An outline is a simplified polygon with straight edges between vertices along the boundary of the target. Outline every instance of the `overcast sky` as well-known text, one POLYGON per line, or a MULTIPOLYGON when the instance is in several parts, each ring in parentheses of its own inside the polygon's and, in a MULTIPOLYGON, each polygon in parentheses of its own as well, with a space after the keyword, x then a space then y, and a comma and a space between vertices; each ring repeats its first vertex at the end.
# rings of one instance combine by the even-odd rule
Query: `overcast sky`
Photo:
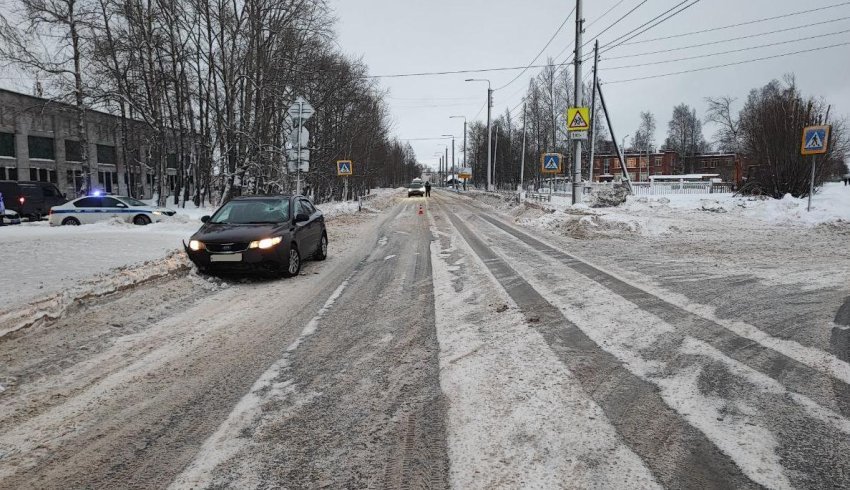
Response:
MULTIPOLYGON (((542 49, 576 4, 568 0, 332 0, 338 19, 339 44, 349 55, 362 56, 373 75, 524 66, 542 49)), ((737 96, 739 108, 749 91, 787 73, 794 73, 803 92, 823 97, 833 105, 832 113, 845 118, 850 112, 850 44, 839 47, 707 71, 608 86, 604 88, 618 139, 636 131, 640 110, 652 110, 657 120, 656 144, 663 142, 673 106, 684 102, 694 107, 704 118, 705 97, 723 95, 737 96)), ((628 69, 600 71, 602 81, 612 81, 694 69, 850 42, 850 12, 850 2, 834 8, 702 34, 619 47, 607 55, 615 57, 705 43, 800 26, 806 27, 764 36, 660 54, 602 61, 599 69, 711 54, 775 43, 783 44, 744 51, 628 69)), ((448 119, 455 114, 485 119, 486 83, 464 83, 465 78, 490 78, 495 89, 512 80, 519 71, 382 79, 381 86, 389 89, 395 132, 399 138, 424 138, 463 133, 463 119, 448 119)), ((633 41, 696 31, 844 3, 840 0, 703 0, 633 41)), ((585 39, 590 39, 644 0, 624 0, 604 18, 599 17, 621 0, 584 1, 586 25, 585 39)), ((601 44, 611 41, 678 4, 681 0, 649 0, 599 38, 601 44)), ((540 70, 531 69, 511 85, 495 93, 495 114, 517 106, 531 77, 540 70)), ((564 52, 556 61, 567 58, 575 33, 575 20, 573 16, 537 62, 564 52)), ((411 141, 421 162, 434 165, 436 152, 443 151, 439 141, 411 141)), ((710 142, 713 138, 713 128, 706 126, 705 135, 710 142)))

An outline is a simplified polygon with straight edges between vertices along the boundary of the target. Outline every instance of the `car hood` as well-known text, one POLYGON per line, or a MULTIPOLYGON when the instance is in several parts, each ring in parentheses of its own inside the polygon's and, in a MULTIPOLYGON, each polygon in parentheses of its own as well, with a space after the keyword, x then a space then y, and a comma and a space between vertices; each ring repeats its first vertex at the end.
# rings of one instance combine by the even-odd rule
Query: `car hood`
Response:
POLYGON ((192 236, 192 239, 198 240, 204 242, 217 242, 221 243, 244 242, 257 240, 281 235, 287 228, 286 224, 239 225, 231 224, 205 224, 201 229, 192 236))

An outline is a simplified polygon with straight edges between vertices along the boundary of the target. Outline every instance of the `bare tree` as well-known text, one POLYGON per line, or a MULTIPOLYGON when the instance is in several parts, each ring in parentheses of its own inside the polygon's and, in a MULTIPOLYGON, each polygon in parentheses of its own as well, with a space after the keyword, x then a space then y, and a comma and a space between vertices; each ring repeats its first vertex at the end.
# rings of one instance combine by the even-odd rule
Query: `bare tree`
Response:
POLYGON ((706 121, 711 122, 717 125, 718 129, 714 137, 720 151, 736 153, 739 151, 740 126, 740 122, 737 116, 733 112, 732 106, 736 99, 729 96, 723 96, 719 97, 709 97, 705 99, 708 105, 706 117, 706 121))
POLYGON ((18 14, 23 20, 21 24, 13 26, 4 20, 0 33, 0 63, 15 65, 36 74, 54 75, 59 93, 57 99, 71 101, 76 108, 76 135, 80 143, 86 190, 91 188, 91 171, 89 163, 88 138, 85 113, 87 108, 83 76, 85 40, 84 31, 94 15, 91 6, 81 0, 18 0, 19 10, 18 14))
POLYGON ((702 125, 700 120, 697 116, 696 111, 684 103, 674 107, 671 119, 668 124, 668 136, 666 142, 666 147, 677 152, 680 159, 675 170, 680 174, 690 170, 687 164, 693 156, 707 149, 707 145, 702 134, 702 125))
POLYGON ((743 192, 766 194, 779 199, 788 194, 798 197, 808 196, 810 186, 810 160, 801 155, 801 137, 804 126, 830 123, 832 128, 828 153, 817 157, 815 185, 819 186, 828 176, 839 172, 848 148, 844 121, 828 119, 829 107, 824 101, 801 94, 792 76, 787 76, 783 83, 775 80, 761 88, 751 91, 740 115, 740 138, 741 148, 751 165, 743 192))

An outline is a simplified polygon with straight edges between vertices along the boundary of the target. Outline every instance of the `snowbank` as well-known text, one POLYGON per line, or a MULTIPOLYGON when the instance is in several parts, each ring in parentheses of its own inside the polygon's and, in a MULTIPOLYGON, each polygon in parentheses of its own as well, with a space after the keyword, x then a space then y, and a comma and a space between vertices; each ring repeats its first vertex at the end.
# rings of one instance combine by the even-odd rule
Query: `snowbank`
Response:
POLYGON ((623 210, 639 213, 665 211, 688 211, 711 212, 721 214, 728 213, 734 216, 759 220, 771 224, 812 226, 832 222, 850 222, 850 186, 845 186, 841 183, 827 183, 813 196, 811 213, 807 211, 807 199, 798 199, 788 195, 781 199, 746 197, 736 197, 731 194, 705 195, 676 195, 645 197, 630 196, 623 210))
MULTIPOLYGON (((0 256, 5 257, 0 266, 0 275, 14 280, 0 281, 0 297, 4 297, 3 308, 9 308, 29 302, 35 298, 48 297, 58 292, 71 290, 89 278, 102 274, 107 279, 121 273, 112 269, 148 262, 161 260, 171 252, 182 249, 182 242, 200 227, 201 222, 190 214, 179 211, 177 215, 161 222, 142 227, 116 219, 77 227, 51 227, 45 221, 0 228, 0 256)), ((0 319, 0 330, 6 326, 0 319)))

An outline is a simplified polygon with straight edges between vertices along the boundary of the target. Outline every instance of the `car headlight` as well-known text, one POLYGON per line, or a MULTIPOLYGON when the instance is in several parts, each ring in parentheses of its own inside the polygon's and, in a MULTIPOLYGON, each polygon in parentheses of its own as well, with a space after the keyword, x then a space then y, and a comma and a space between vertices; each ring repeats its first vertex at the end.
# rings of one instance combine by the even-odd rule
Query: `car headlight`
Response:
POLYGON ((163 213, 160 211, 153 211, 152 214, 154 215, 161 216, 163 213))
POLYGON ((204 243, 197 240, 190 240, 189 244, 189 248, 194 251, 198 251, 204 249, 205 247, 204 243))
POLYGON ((276 237, 272 238, 267 238, 256 241, 251 241, 248 247, 252 249, 256 248, 263 249, 268 249, 274 247, 282 242, 282 237, 276 237))

